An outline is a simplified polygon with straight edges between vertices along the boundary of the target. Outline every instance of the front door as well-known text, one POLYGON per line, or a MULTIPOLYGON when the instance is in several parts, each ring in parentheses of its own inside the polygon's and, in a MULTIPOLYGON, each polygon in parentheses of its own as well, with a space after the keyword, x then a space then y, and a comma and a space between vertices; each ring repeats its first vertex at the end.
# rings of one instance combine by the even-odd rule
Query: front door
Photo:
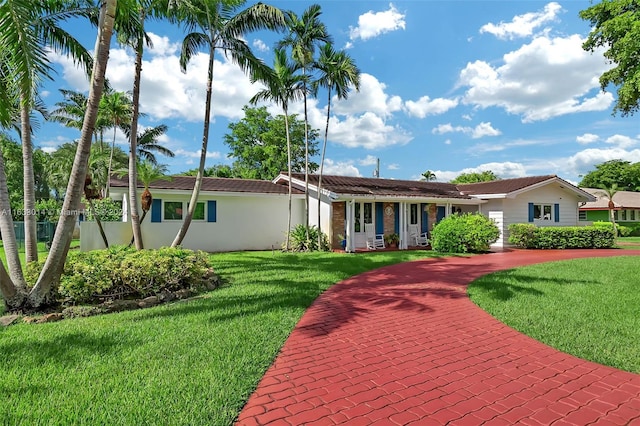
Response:
POLYGON ((366 247, 365 223, 373 223, 373 203, 369 202, 356 202, 354 205, 354 221, 355 225, 354 229, 355 233, 355 243, 357 248, 366 247))

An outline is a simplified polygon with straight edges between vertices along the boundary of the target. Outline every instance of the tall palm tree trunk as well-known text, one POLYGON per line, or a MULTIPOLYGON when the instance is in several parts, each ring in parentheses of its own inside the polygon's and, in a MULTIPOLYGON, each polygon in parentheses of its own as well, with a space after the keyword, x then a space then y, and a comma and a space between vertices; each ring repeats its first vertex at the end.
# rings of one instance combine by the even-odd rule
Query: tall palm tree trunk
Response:
POLYGON ((114 126, 114 134, 112 142, 111 147, 108 165, 107 171, 106 182, 105 186, 104 197, 107 198, 109 197, 110 189, 110 181, 112 166, 114 152, 115 146, 117 126, 115 124, 114 126))
POLYGON ((35 183, 33 165, 33 150, 31 136, 30 112, 29 107, 30 101, 21 95, 21 131, 23 162, 23 179, 24 201, 24 217, 25 239, 25 258, 27 262, 38 261, 37 244, 37 218, 35 210, 35 183))
POLYGON ((0 233, 2 236, 2 241, 10 276, 7 272, 2 261, 0 261, 0 293, 8 307, 16 306, 20 306, 27 297, 27 289, 20 262, 11 212, 5 170, 2 150, 0 149, 0 233))
MULTIPOLYGON (((141 228, 141 222, 138 210, 137 183, 137 130, 139 111, 140 85, 142 65, 143 47, 144 37, 141 35, 137 40, 135 66, 135 74, 133 86, 133 93, 132 106, 133 110, 131 122, 129 168, 128 174, 129 202, 130 213, 133 235, 132 239, 137 250, 143 250, 143 242, 141 228)), ((144 26, 145 13, 144 8, 140 8, 141 16, 141 22, 144 26)))
POLYGON ((214 60, 215 48, 210 48, 208 68, 208 75, 206 91, 206 95, 205 112, 203 134, 199 166, 188 208, 183 223, 170 247, 175 247, 181 245, 190 225, 195 210, 201 187, 204 173, 208 144, 212 94, 212 87, 214 60))
POLYGON ((38 307, 49 301, 54 284, 59 280, 69 248, 76 221, 87 171, 91 145, 91 140, 98 113, 98 108, 104 85, 104 80, 108 59, 110 43, 116 14, 117 0, 106 0, 102 3, 98 35, 96 42, 95 58, 87 107, 80 138, 60 216, 49 254, 36 284, 29 294, 29 304, 34 307, 38 307))
POLYGON ((287 152, 288 174, 288 215, 287 224, 286 241, 285 245, 286 251, 290 251, 290 238, 292 215, 292 172, 291 149, 291 145, 289 127, 288 112, 288 108, 284 107, 285 123, 285 127, 287 146, 287 152))
POLYGON ((306 74, 306 69, 307 68, 303 67, 302 72, 305 78, 303 86, 304 115, 305 148, 305 222, 306 240, 309 241, 309 185, 308 181, 309 173, 309 156, 308 123, 307 93, 306 74))
POLYGON ((322 183, 323 169, 325 157, 328 138, 328 133, 330 117, 331 101, 331 90, 329 87, 328 93, 327 115, 322 151, 320 165, 318 184, 318 195, 317 210, 318 226, 319 231, 318 234, 318 246, 321 250, 322 233, 321 224, 321 193, 322 183))

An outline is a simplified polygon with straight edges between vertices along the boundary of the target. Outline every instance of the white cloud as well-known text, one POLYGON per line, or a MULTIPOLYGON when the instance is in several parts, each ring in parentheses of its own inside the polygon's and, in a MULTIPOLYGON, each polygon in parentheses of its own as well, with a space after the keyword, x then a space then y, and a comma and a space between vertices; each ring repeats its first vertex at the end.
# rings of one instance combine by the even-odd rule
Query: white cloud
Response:
MULTIPOLYGON (((192 159, 197 158, 199 159, 201 154, 201 150, 194 151, 190 151, 182 149, 178 149, 174 151, 176 157, 183 157, 192 159)), ((207 151, 206 158, 211 159, 218 159, 222 157, 221 152, 215 152, 207 151)))
POLYGON ((562 8, 557 2, 551 2, 546 5, 542 11, 523 14, 515 16, 511 22, 500 22, 499 24, 489 23, 480 28, 480 33, 490 33, 501 39, 513 39, 523 37, 531 36, 536 29, 549 22, 555 21, 562 8))
POLYGON ((388 95, 385 91, 386 85, 372 75, 363 72, 361 75, 360 92, 351 92, 349 98, 338 100, 334 98, 334 103, 332 109, 336 114, 359 114, 365 112, 371 112, 381 116, 388 116, 402 108, 402 99, 398 96, 394 96, 388 95))
POLYGON ((345 176, 349 176, 360 177, 361 175, 358 169, 354 166, 352 161, 337 161, 337 162, 327 158, 324 165, 324 174, 330 175, 345 176))
POLYGON ((481 164, 475 167, 466 168, 456 171, 448 171, 438 170, 434 172, 436 175, 438 181, 449 181, 463 173, 477 173, 485 171, 491 171, 499 177, 503 179, 521 177, 527 176, 527 169, 522 163, 508 162, 492 162, 481 164))
POLYGON ((332 119, 329 130, 330 139, 334 142, 341 145, 352 148, 360 147, 367 149, 378 149, 395 145, 404 145, 414 138, 403 129, 399 127, 386 124, 382 118, 372 112, 367 112, 359 116, 348 115, 345 120, 341 121, 334 117, 332 119))
POLYGON ((255 39, 252 44, 254 48, 261 52, 268 52, 270 49, 266 44, 265 42, 259 39, 255 39))
POLYGON ((363 159, 358 160, 358 164, 362 166, 372 166, 377 164, 378 159, 379 158, 373 155, 368 155, 363 159))
POLYGON ((639 141, 627 136, 617 134, 607 138, 606 143, 610 144, 615 145, 619 148, 626 149, 631 147, 637 144, 639 141))
POLYGON ((585 134, 576 137, 576 141, 581 144, 588 144, 596 142, 600 139, 597 135, 589 133, 585 133, 585 134))
POLYGON ((445 124, 441 124, 431 130, 433 134, 437 134, 454 133, 454 132, 467 134, 476 139, 481 138, 487 136, 498 136, 503 133, 499 130, 493 128, 490 122, 483 122, 475 127, 463 126, 453 126, 449 123, 445 124))
POLYGON ((578 34, 564 38, 539 37, 515 51, 505 54, 503 58, 503 65, 495 67, 484 61, 476 61, 468 64, 459 75, 459 86, 468 87, 462 102, 483 108, 494 107, 504 108, 509 113, 521 115, 523 123, 549 119, 554 117, 578 112, 607 110, 613 102, 613 95, 601 92, 598 79, 602 73, 612 66, 605 61, 601 50, 591 54, 582 49, 582 39, 578 34))
POLYGON ((571 156, 564 162, 575 175, 583 175, 595 169, 595 165, 611 160, 622 159, 633 162, 640 162, 640 149, 628 150, 618 147, 613 148, 605 149, 600 149, 592 148, 581 151, 571 156))
POLYGON ((178 54, 181 47, 179 43, 172 43, 168 37, 164 36, 160 36, 156 34, 152 33, 148 33, 153 45, 152 49, 147 47, 145 51, 153 55, 160 56, 170 56, 178 54))
POLYGON ((405 30, 405 15, 399 12, 393 4, 390 4, 388 10, 380 12, 369 11, 358 17, 358 27, 350 27, 350 40, 360 39, 365 40, 378 36, 382 34, 401 29, 405 30))
POLYGON ((458 99, 453 99, 437 98, 432 100, 427 96, 423 96, 417 101, 407 101, 403 104, 405 109, 409 115, 419 118, 424 118, 429 115, 435 115, 442 114, 455 107, 458 105, 458 99))
POLYGON ((391 163, 393 164, 389 164, 387 167, 388 170, 398 170, 400 169, 400 165, 396 163, 391 163))

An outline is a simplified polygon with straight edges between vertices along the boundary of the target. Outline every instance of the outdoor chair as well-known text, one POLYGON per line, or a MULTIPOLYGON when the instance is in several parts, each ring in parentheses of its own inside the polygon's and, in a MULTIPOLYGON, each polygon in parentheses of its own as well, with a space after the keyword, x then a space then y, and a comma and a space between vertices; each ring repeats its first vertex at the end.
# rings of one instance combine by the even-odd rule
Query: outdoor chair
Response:
POLYGON ((426 246, 429 244, 427 232, 421 233, 420 232, 417 224, 410 224, 409 227, 409 238, 414 241, 416 246, 426 246))
POLYGON ((376 234, 375 231, 374 224, 370 223, 365 223, 365 230, 367 249, 372 250, 381 249, 385 249, 384 234, 376 234))

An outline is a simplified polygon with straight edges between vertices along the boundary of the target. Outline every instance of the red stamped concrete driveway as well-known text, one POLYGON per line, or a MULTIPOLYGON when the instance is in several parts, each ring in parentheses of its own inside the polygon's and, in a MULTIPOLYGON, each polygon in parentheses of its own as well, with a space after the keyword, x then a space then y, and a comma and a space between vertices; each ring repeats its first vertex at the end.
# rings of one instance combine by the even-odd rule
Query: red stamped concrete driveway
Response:
POLYGON ((557 351, 502 324, 474 305, 466 295, 466 285, 479 276, 499 270, 536 263, 581 257, 640 255, 640 251, 600 250, 566 250, 562 251, 517 251, 462 258, 429 259, 386 267, 351 278, 336 285, 319 297, 303 316, 239 416, 237 425, 375 425, 445 425, 592 425, 640 425, 640 376, 579 359, 557 351))

